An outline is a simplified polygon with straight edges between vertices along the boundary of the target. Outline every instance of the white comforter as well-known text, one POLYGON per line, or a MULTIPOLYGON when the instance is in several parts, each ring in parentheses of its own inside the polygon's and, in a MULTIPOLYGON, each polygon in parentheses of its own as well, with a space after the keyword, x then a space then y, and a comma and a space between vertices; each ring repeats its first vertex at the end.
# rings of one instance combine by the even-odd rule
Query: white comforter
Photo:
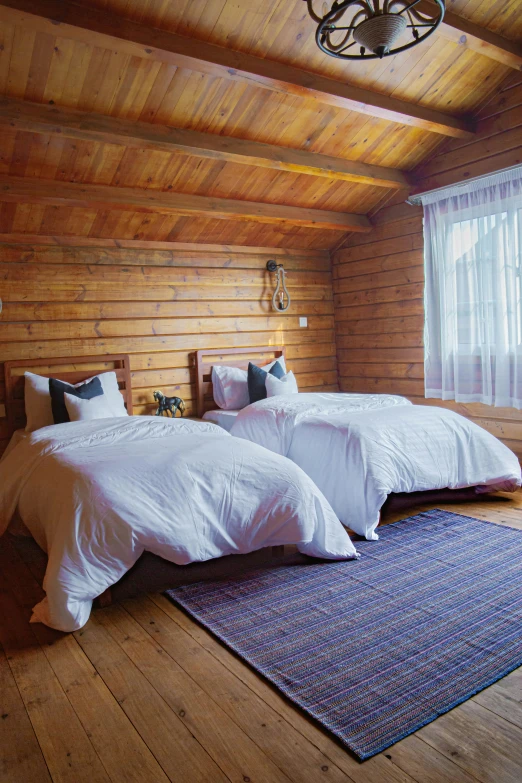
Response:
POLYGON ((494 436, 460 415, 435 406, 414 406, 405 398, 388 395, 326 394, 296 394, 265 399, 247 407, 239 413, 231 430, 232 435, 252 441, 292 460, 306 472, 324 494, 343 524, 370 540, 375 540, 381 507, 390 493, 476 486, 481 488, 514 491, 521 483, 520 465, 516 456, 494 436))
POLYGON ((89 617, 92 600, 123 576, 145 549, 180 565, 234 553, 245 553, 270 545, 296 543, 301 553, 338 560, 357 556, 352 542, 324 497, 307 476, 292 463, 253 444, 240 441, 213 424, 146 417, 131 417, 62 424, 42 429, 21 440, 0 463, 0 535, 4 532, 16 510, 49 558, 44 584, 46 598, 34 608, 33 619, 68 632, 82 627, 89 617))

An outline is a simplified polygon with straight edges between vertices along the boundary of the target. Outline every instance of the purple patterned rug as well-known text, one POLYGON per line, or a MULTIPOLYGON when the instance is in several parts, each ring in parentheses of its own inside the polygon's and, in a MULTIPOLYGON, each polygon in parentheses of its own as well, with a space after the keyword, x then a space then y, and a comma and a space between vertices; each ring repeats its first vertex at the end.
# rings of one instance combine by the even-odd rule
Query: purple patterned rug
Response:
POLYGON ((435 509, 379 529, 379 542, 357 542, 361 560, 341 562, 312 561, 308 564, 260 569, 222 580, 202 582, 168 591, 167 596, 193 616, 363 760, 378 753, 522 665, 522 531, 435 509))

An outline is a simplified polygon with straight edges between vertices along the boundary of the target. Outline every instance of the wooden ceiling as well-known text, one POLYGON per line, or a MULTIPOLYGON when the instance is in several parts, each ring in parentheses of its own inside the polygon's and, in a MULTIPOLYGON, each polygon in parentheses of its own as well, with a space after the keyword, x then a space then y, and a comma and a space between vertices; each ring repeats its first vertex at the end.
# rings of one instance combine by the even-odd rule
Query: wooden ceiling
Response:
POLYGON ((78 5, 58 0, 0 0, 0 170, 0 232, 4 235, 20 234, 101 238, 162 242, 173 241, 321 249, 335 247, 348 231, 371 231, 371 215, 387 198, 413 183, 411 173, 451 137, 473 140, 473 115, 522 61, 520 0, 489 2, 474 0, 447 2, 446 24, 424 43, 396 57, 348 64, 322 54, 314 43, 314 25, 302 0, 87 0, 78 5))

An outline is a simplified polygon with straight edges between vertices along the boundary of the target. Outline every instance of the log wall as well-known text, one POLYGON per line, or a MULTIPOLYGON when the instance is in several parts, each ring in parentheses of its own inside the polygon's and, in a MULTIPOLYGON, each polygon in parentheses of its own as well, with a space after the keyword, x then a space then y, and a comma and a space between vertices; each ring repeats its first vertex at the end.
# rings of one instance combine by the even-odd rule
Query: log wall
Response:
MULTIPOLYGON (((514 409, 504 409, 478 404, 463 404, 424 399, 423 331, 424 325, 423 291, 424 287, 422 209, 402 203, 396 197, 374 217, 376 229, 369 235, 351 236, 343 249, 333 254, 334 296, 340 389, 344 391, 377 392, 403 394, 416 403, 446 406, 470 418, 506 442, 518 455, 522 457, 522 414, 514 409)), ((420 178, 419 191, 429 190, 490 173, 522 163, 522 78, 516 75, 481 112, 477 138, 472 143, 452 140, 417 173, 420 178)))
MULTIPOLYGON (((0 246, 0 295, 4 301, 0 322, 0 360, 97 355, 125 352, 131 355, 134 413, 151 414, 155 409, 151 392, 158 387, 166 394, 183 396, 190 414, 194 412, 195 393, 192 354, 196 349, 242 347, 270 345, 286 345, 289 362, 301 389, 337 390, 337 377, 330 256, 324 252, 159 243, 145 247, 72 246, 5 243, 0 246), (271 309, 272 277, 265 269, 269 258, 283 262, 288 273, 288 285, 293 302, 288 314, 278 314, 271 309), (299 327, 299 316, 308 316, 308 328, 299 327)), ((0 448, 5 448, 7 433, 2 372, 0 388, 0 448)))

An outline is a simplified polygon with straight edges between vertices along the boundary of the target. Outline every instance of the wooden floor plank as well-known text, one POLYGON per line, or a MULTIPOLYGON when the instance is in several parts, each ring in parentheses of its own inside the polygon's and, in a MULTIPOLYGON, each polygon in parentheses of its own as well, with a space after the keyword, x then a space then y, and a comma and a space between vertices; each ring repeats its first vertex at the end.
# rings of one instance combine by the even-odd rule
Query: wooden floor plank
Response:
POLYGON ((227 783, 227 778, 185 726, 182 721, 160 696, 99 621, 102 612, 96 612, 83 629, 75 633, 75 637, 97 672, 111 691, 114 697, 172 781, 189 781, 193 783, 227 783))
POLYGON ((469 773, 482 783, 520 783, 522 775, 522 729, 494 714, 470 699, 420 730, 419 735, 422 739, 469 773))
POLYGON ((229 717, 247 733, 250 737, 294 783, 315 783, 327 771, 330 783, 351 783, 351 779, 326 756, 311 744, 264 701, 255 694, 240 680, 148 598, 124 602, 124 607, 141 626, 197 683, 207 693, 212 695, 229 717), (283 734, 286 741, 280 742, 283 734))
POLYGON ((488 688, 476 695, 473 700, 498 715, 522 728, 522 669, 518 669, 488 688))
MULTIPOLYGON (((74 635, 65 636, 27 622, 31 606, 40 599, 45 557, 32 540, 4 538, 0 540, 0 640, 7 654, 0 653, 0 780, 12 783, 66 783, 176 780, 185 783, 316 783, 440 783, 520 783, 522 779, 522 667, 373 759, 360 763, 331 736, 301 712, 216 639, 163 596, 155 595, 94 613, 86 627, 74 635)), ((521 492, 459 503, 439 503, 436 507, 522 530, 522 496, 521 492)), ((426 504, 403 509, 391 508, 383 517, 384 524, 435 507, 426 504)))
POLYGON ((120 607, 114 606, 99 612, 97 619, 100 621, 167 703, 181 718, 190 731, 200 742, 233 783, 244 783, 245 779, 270 783, 289 783, 289 779, 229 717, 213 698, 197 685, 160 646, 156 644, 134 619, 120 607))
POLYGON ((50 783, 51 779, 19 691, 10 669, 4 653, 0 649, 0 780, 12 783, 50 783))
POLYGON ((384 755, 395 764, 408 773, 420 783, 477 783, 477 779, 461 768, 437 750, 429 745, 414 734, 407 737, 385 751, 384 755))
POLYGON ((19 606, 10 594, 1 591, 0 596, 0 641, 4 649, 12 673, 21 695, 35 733, 53 780, 62 783, 110 783, 110 779, 43 652, 19 606))
MULTIPOLYGON (((44 644, 43 650, 69 700, 78 716, 113 783, 167 783, 169 779, 145 743, 118 704, 101 678, 80 648, 72 635, 66 635, 44 644)), ((36 634, 41 642, 48 636, 48 629, 41 627, 41 632, 36 634)))
POLYGON ((351 778, 356 783, 411 783, 414 779, 381 754, 361 764, 340 745, 336 740, 300 711, 296 710, 283 696, 280 692, 258 676, 249 667, 222 645, 209 633, 177 608, 165 596, 153 595, 150 599, 184 629, 209 652, 214 656, 310 742, 351 778))
MULTIPOLYGON (((115 699, 77 643, 73 635, 60 633, 37 622, 32 629, 63 690, 76 713, 113 783, 140 783, 144 780, 151 783, 167 783, 168 778, 115 699)), ((44 593, 30 571, 31 566, 41 562, 35 551, 24 542, 15 546, 14 541, 8 541, 0 557, 0 561, 8 554, 10 571, 8 575, 17 587, 16 600, 24 606, 30 597, 35 595, 39 601, 44 593), (12 570, 17 563, 18 580, 14 582, 12 570), (25 552, 27 563, 21 560, 20 551, 25 552)), ((29 614, 25 608, 22 612, 29 620, 29 614)))
MULTIPOLYGON (((37 622, 31 628, 67 697, 77 715, 112 782, 117 783, 140 783, 144 780, 151 783, 167 783, 168 779, 144 742, 128 720, 116 701, 80 648, 72 635, 60 633, 37 622)), ((21 615, 29 621, 30 611, 25 608, 32 598, 42 599, 44 592, 29 570, 35 559, 26 548, 29 564, 22 561, 18 549, 8 541, 0 556, 0 561, 5 575, 6 555, 8 559, 8 579, 16 588, 15 600, 21 604, 21 615), (13 570, 15 566, 19 577, 15 581, 13 570)))

